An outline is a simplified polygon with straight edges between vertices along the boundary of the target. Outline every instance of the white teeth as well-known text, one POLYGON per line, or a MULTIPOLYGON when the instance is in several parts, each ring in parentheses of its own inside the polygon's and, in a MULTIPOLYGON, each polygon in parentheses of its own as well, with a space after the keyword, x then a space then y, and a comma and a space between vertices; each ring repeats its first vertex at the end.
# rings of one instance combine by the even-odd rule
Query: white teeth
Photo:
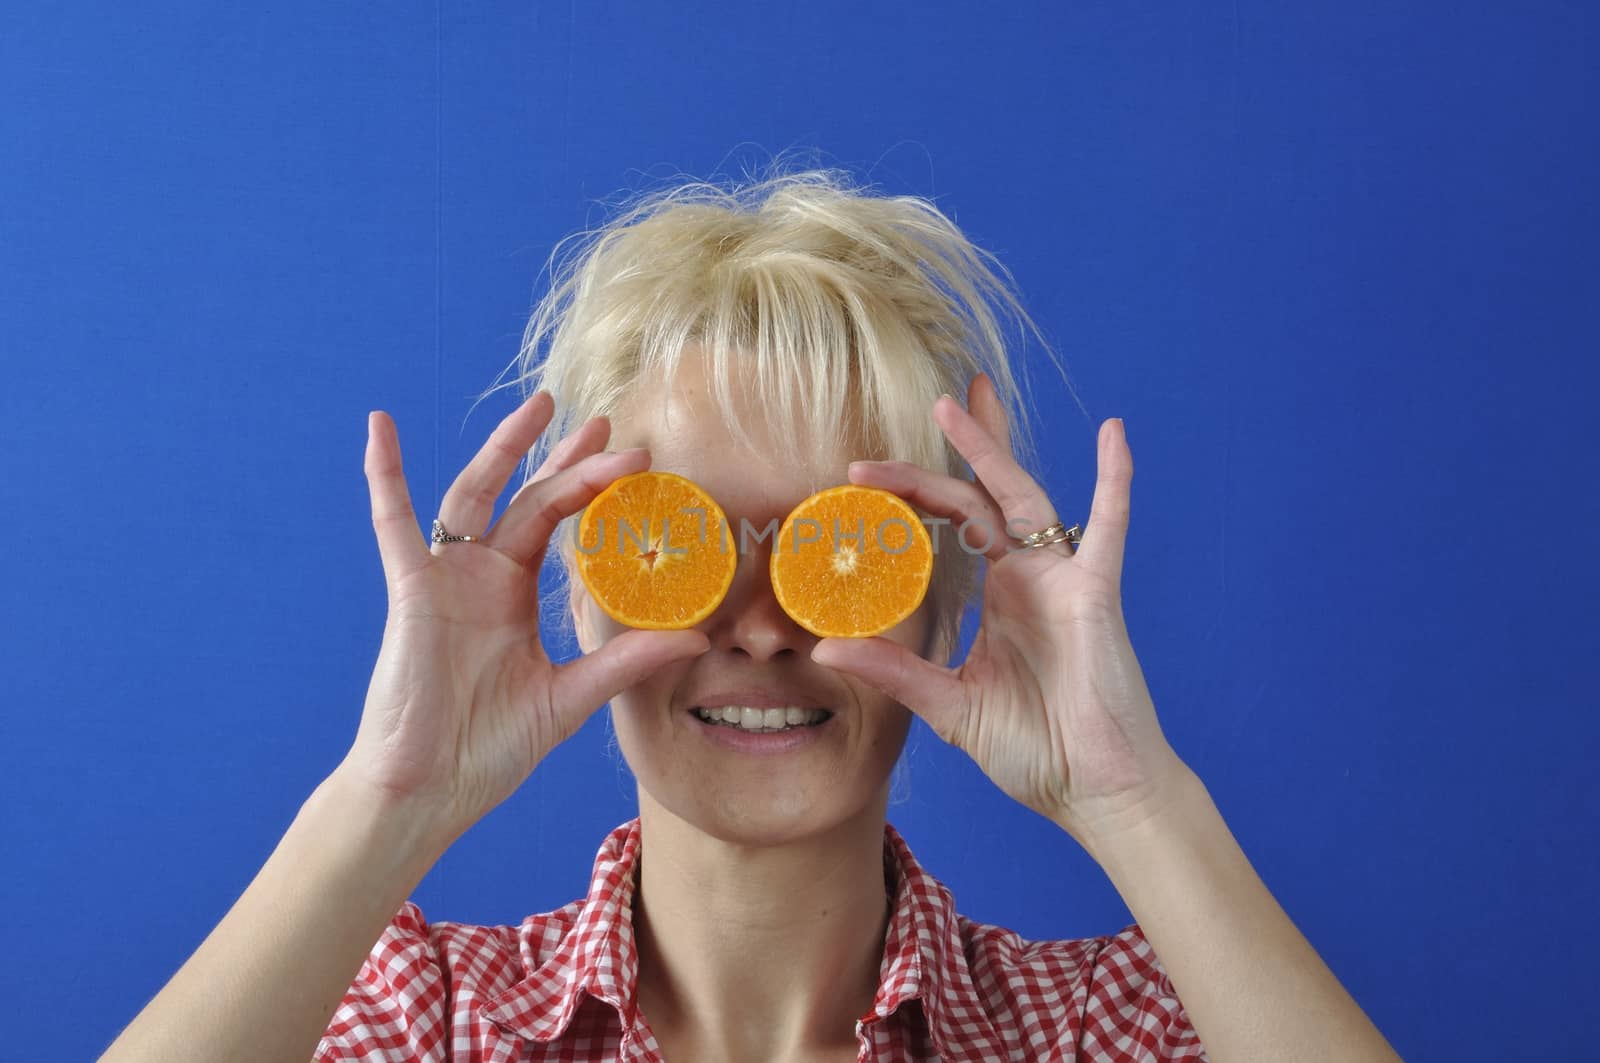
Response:
POLYGON ((697 708, 693 710, 698 718, 711 723, 719 722, 752 731, 773 731, 785 729, 789 727, 815 724, 830 715, 827 710, 795 707, 771 708, 761 708, 744 706, 727 706, 711 709, 697 708))

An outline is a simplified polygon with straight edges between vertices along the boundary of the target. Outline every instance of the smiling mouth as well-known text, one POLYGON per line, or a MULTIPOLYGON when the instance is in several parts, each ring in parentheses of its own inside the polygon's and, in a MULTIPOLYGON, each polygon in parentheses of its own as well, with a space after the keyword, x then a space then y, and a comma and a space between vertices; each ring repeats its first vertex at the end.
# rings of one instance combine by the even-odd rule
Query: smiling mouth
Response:
POLYGON ((695 717, 705 723, 753 733, 778 733, 798 728, 818 726, 835 715, 831 710, 794 707, 768 708, 729 706, 710 709, 696 706, 691 711, 695 717))

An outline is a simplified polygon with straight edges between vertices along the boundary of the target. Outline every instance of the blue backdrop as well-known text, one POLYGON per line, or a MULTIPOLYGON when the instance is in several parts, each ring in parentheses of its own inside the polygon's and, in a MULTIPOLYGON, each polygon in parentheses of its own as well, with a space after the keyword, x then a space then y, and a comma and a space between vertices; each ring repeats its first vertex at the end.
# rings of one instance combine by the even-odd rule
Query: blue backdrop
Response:
MULTIPOLYGON (((1007 264, 1080 389, 1089 420, 1043 372, 1048 487, 1068 514, 1088 511, 1098 422, 1124 416, 1137 468, 1126 568, 1127 621, 1170 739, 1206 782, 1262 877, 1352 993, 1407 1059, 1557 1058, 1586 1054, 1600 869, 1596 838, 1594 387, 1599 293, 1594 9, 1580 3, 866 4, 819 0, 784 8, 707 0, 671 4, 15 5, 0 36, 0 501, 8 528, 0 638, 6 701, 0 738, 6 1059, 92 1059, 168 979, 232 904, 353 735, 384 624, 385 598, 362 467, 367 410, 392 412, 423 519, 516 396, 471 403, 511 359, 553 242, 605 216, 599 199, 677 174, 735 173, 787 147, 810 146, 891 192, 929 195, 1007 264)), ((919 723, 892 818, 970 916, 1043 938, 1114 933, 1128 916, 1102 872, 1052 826, 1009 800, 919 723)), ((431 918, 507 924, 581 895, 600 837, 635 808, 601 713, 438 864, 415 896, 431 918)))

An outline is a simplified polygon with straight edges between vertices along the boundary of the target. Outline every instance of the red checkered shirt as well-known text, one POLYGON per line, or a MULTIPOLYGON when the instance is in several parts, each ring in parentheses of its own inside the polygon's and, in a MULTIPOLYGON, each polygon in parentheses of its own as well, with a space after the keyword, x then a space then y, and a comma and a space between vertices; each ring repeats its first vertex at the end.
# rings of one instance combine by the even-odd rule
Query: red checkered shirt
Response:
MULTIPOLYGON (((633 1007, 638 964, 630 925, 641 829, 637 817, 611 831, 598 852, 587 897, 509 927, 428 922, 414 902, 404 903, 368 956, 315 1051, 315 1061, 495 1061, 561 1061, 634 1060, 661 1063, 662 1054, 647 1022, 633 1007)), ((895 827, 886 823, 884 859, 894 898, 874 1003, 856 1022, 860 1061, 1135 1060, 1205 1060, 1204 1050, 1170 981, 1136 923, 1114 935, 1080 940, 1029 941, 1006 929, 974 922, 956 912, 950 890, 922 868, 895 827)))

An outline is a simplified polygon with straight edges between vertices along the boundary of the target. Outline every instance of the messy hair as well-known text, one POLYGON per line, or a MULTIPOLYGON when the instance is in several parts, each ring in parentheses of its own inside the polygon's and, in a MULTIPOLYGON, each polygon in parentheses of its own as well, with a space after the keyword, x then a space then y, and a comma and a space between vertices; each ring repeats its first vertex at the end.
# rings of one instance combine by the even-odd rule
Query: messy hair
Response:
MULTIPOLYGON (((735 398, 736 386, 752 386, 764 434, 791 456, 829 449, 844 437, 861 441, 863 458, 894 459, 970 480, 966 465, 930 417, 931 405, 942 392, 963 400, 976 373, 987 373, 1010 417, 1013 447, 1024 467, 1032 467, 1033 443, 1022 399, 1028 375, 1007 347, 1001 323, 1009 316, 1038 338, 1052 365, 1061 364, 1015 294, 1010 270, 974 243, 931 201, 912 195, 879 195, 839 169, 785 170, 777 160, 767 174, 719 182, 689 179, 625 199, 608 222, 560 241, 550 255, 551 288, 534 306, 514 368, 522 396, 547 389, 555 400, 554 420, 526 459, 525 483, 554 444, 595 415, 615 415, 650 381, 671 380, 686 347, 701 347, 714 400, 735 440, 748 446, 751 434, 735 398)), ((958 548, 942 539, 929 592, 937 632, 950 652, 955 648, 964 609, 975 592, 978 555, 958 548)), ((556 535, 563 579, 572 571, 570 517, 556 535)))

